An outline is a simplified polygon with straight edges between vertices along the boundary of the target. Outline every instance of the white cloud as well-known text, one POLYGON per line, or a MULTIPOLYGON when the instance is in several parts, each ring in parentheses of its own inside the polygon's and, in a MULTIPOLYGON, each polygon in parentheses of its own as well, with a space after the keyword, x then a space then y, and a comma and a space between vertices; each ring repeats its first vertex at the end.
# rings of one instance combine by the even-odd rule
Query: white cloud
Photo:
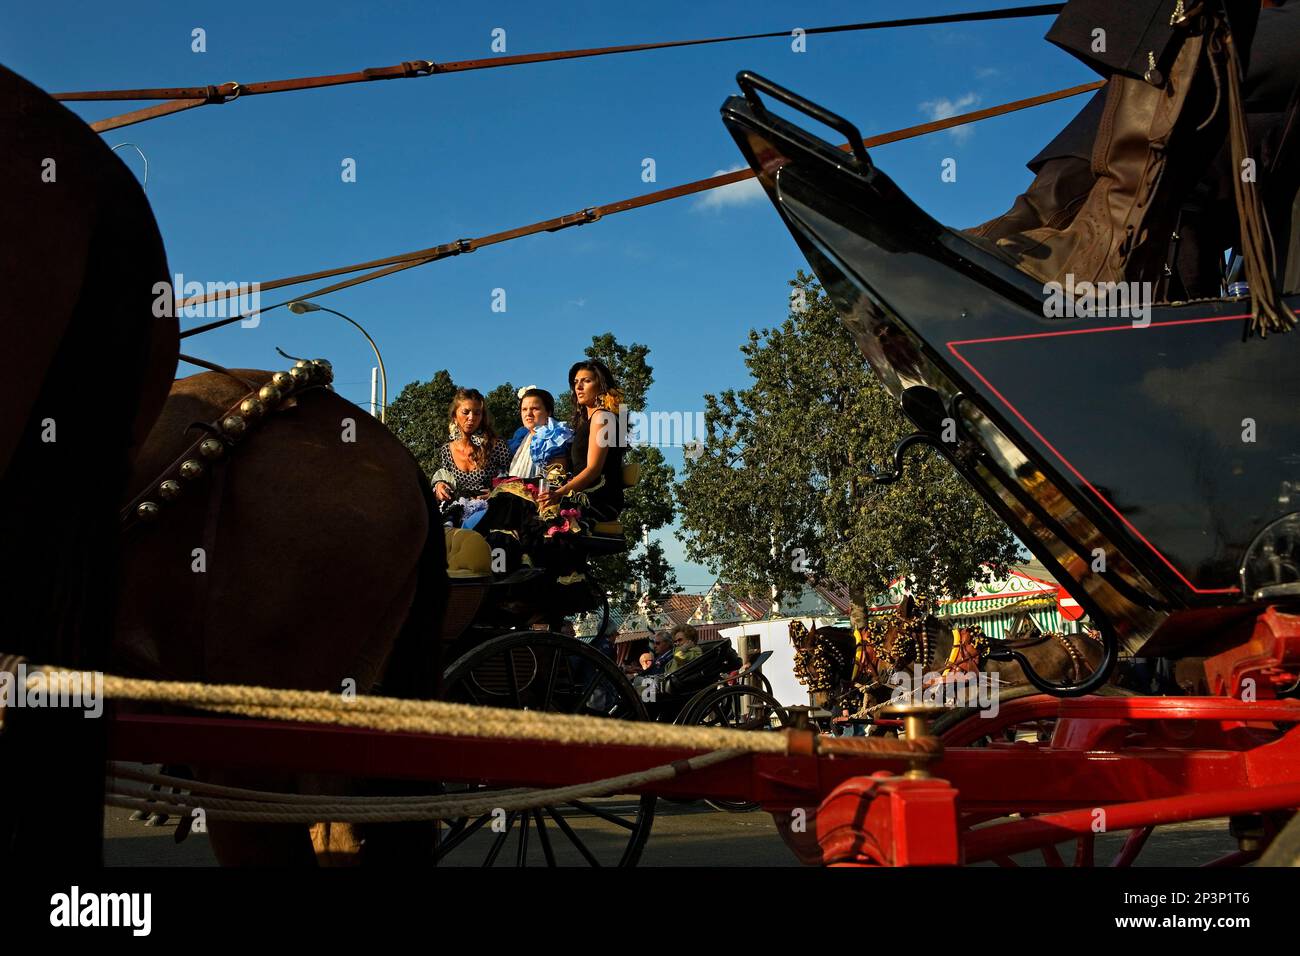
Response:
MULTIPOLYGON (((765 193, 755 177, 728 185, 715 188, 704 193, 695 203, 693 208, 700 210, 718 210, 724 207, 745 205, 763 199, 765 193)), ((735 166, 730 169, 715 171, 714 176, 749 168, 744 166, 735 166)))
POLYGON ((985 79, 991 77, 1000 75, 1001 71, 999 69, 990 67, 976 69, 975 75, 977 79, 985 79))
MULTIPOLYGON (((969 111, 979 103, 980 99, 979 95, 973 92, 967 92, 954 100, 944 97, 919 103, 920 110, 932 121, 942 120, 969 111)), ((949 130, 950 135, 959 142, 967 140, 973 132, 973 125, 967 124, 949 130)))

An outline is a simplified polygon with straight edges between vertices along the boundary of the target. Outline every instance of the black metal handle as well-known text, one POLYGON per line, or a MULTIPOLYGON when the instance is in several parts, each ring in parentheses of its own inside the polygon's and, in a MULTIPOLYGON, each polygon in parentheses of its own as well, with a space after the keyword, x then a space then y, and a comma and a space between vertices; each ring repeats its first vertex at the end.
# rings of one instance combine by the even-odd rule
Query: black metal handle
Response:
POLYGON ((822 107, 754 72, 745 70, 738 73, 736 80, 746 99, 754 109, 768 112, 756 92, 761 90, 779 101, 846 136, 853 154, 863 172, 870 172, 874 167, 863 143, 862 134, 851 121, 822 107))
POLYGON ((1037 673, 1024 655, 1018 651, 1009 649, 997 649, 988 653, 988 659, 999 661, 1012 661, 1019 664, 1028 682, 1041 692, 1058 697, 1078 697, 1093 693, 1108 682, 1119 656, 1118 639, 1109 626, 1098 624, 1104 653, 1096 669, 1081 682, 1060 684, 1047 680, 1037 673))

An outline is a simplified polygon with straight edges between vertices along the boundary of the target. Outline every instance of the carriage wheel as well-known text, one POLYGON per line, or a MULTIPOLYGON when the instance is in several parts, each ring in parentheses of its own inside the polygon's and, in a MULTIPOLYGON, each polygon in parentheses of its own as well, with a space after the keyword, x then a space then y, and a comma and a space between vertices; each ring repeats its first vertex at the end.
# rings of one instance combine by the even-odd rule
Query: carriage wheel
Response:
MULTIPOLYGON (((544 712, 579 714, 634 720, 648 720, 642 700, 615 663, 575 638, 546 632, 518 631, 490 639, 461 656, 444 672, 444 699, 453 702, 544 712)), ((435 864, 460 866, 473 860, 491 867, 511 844, 515 847, 508 857, 518 866, 606 865, 635 866, 652 827, 656 798, 648 794, 617 798, 602 798, 516 812, 439 822, 435 864)), ((447 784, 445 792, 490 792, 492 788, 447 784)))
MULTIPOLYGON (((684 725, 695 725, 757 731, 771 731, 783 729, 791 724, 786 710, 770 693, 752 686, 740 684, 718 687, 697 696, 687 707, 677 722, 684 725)), ((761 808, 757 803, 709 799, 705 801, 716 810, 734 813, 751 812, 761 808)))

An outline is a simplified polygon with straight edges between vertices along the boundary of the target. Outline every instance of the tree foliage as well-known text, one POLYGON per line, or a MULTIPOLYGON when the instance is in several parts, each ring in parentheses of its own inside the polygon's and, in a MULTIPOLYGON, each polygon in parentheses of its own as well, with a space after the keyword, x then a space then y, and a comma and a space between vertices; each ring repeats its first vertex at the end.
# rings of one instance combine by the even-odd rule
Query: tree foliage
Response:
POLYGON ((780 328, 752 330, 741 350, 753 380, 749 388, 706 395, 706 443, 697 461, 687 460, 678 496, 687 555, 756 593, 768 593, 773 584, 785 596, 812 582, 845 584, 857 604, 903 575, 919 592, 962 594, 970 581, 1002 573, 1020 552, 1015 537, 944 459, 927 450, 913 450, 902 480, 886 487, 872 483, 869 472, 890 462, 893 444, 912 429, 893 399, 881 387, 814 278, 800 271, 790 285, 802 290, 806 307, 792 310, 780 328))
POLYGON ((519 401, 516 387, 510 383, 506 382, 494 388, 485 394, 485 405, 497 434, 507 441, 521 424, 519 412, 519 401))
POLYGON ((449 407, 457 387, 447 370, 439 370, 429 381, 408 383, 388 408, 386 418, 388 427, 410 450, 425 472, 430 475, 437 470, 441 447, 448 441, 449 407))

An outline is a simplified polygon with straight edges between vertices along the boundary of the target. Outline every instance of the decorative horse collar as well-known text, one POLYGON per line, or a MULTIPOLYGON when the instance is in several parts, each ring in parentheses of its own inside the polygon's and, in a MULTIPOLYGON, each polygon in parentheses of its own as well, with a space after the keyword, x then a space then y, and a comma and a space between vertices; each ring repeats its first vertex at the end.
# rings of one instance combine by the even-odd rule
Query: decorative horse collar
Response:
MULTIPOLYGON (((299 360, 288 372, 280 371, 273 374, 269 384, 252 390, 211 422, 190 425, 208 434, 189 445, 154 481, 149 483, 119 512, 123 531, 141 522, 157 520, 162 510, 161 504, 178 499, 187 484, 192 484, 205 474, 205 462, 217 463, 269 415, 293 406, 296 397, 312 389, 330 387, 333 375, 331 363, 323 359, 299 360)), ((196 363, 250 384, 227 370, 207 363, 196 363)))

